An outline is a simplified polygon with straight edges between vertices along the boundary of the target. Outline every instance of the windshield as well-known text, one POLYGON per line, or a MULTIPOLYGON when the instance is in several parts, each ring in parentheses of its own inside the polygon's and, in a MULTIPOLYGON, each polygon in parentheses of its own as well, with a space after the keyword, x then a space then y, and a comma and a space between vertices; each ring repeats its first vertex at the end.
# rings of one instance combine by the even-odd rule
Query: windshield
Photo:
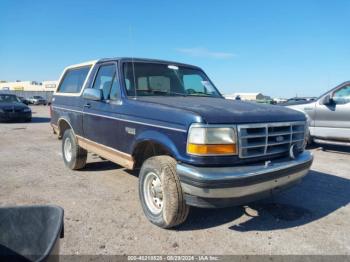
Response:
POLYGON ((3 102, 3 103, 16 102, 20 102, 20 100, 14 95, 0 95, 0 103, 3 102))
POLYGON ((201 70, 193 68, 175 65, 137 62, 134 63, 128 62, 124 64, 124 79, 127 92, 129 96, 194 96, 221 97, 220 93, 215 88, 207 77, 201 70))
POLYGON ((44 99, 40 96, 34 96, 34 99, 44 99))

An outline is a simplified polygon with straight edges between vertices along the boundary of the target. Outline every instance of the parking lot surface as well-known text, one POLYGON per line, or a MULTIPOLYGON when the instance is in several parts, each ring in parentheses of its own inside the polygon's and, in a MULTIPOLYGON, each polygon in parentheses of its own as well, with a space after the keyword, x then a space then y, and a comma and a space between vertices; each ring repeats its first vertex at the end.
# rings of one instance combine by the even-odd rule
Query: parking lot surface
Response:
POLYGON ((138 198, 138 177, 115 164, 101 160, 98 156, 89 154, 88 164, 84 170, 72 171, 64 166, 61 151, 61 143, 52 132, 49 123, 49 108, 45 106, 33 106, 33 123, 0 123, 0 206, 39 204, 55 204, 63 207, 65 211, 65 236, 61 243, 61 254, 194 254, 265 254, 269 255, 282 254, 350 254, 350 149, 337 147, 313 148, 315 160, 310 173, 299 185, 272 198, 245 206, 220 209, 202 209, 192 208, 187 222, 175 230, 165 230, 150 224, 143 214, 138 198))

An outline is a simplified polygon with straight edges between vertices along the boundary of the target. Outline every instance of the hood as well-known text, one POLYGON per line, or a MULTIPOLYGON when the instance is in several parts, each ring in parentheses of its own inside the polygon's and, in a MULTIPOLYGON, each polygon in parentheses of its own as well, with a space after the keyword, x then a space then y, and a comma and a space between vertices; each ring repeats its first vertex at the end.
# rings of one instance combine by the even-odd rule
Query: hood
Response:
POLYGON ((269 105, 246 102, 235 100, 231 100, 220 98, 196 97, 191 96, 183 97, 177 96, 175 97, 138 97, 137 99, 140 101, 159 104, 171 108, 187 110, 197 114, 203 118, 205 122, 212 124, 245 123, 273 122, 292 121, 305 121, 305 117, 304 114, 288 108, 274 105, 269 105))
POLYGON ((3 109, 24 109, 29 107, 24 104, 20 102, 4 102, 6 103, 0 102, 0 108, 3 109))

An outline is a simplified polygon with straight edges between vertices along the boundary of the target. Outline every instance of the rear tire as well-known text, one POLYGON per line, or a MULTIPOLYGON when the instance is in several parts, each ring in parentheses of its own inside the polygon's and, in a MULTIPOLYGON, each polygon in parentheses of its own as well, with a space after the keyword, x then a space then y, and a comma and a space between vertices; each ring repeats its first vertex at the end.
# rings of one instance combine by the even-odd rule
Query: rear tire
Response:
POLYGON ((177 174, 176 173, 176 160, 168 156, 156 156, 148 159, 143 163, 139 176, 139 195, 141 204, 145 215, 150 222, 162 228, 169 228, 177 226, 185 221, 189 212, 189 206, 185 203, 183 191, 177 174))
POLYGON ((82 168, 85 167, 87 158, 87 151, 79 146, 77 142, 76 138, 72 130, 71 129, 67 129, 64 133, 62 141, 62 153, 64 162, 67 167, 73 170, 77 170, 82 168))

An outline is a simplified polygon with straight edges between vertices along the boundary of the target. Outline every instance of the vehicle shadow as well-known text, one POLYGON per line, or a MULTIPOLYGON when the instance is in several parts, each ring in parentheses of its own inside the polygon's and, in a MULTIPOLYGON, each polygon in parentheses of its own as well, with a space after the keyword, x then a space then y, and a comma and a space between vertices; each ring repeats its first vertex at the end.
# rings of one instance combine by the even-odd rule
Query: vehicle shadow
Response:
POLYGON ((307 149, 316 149, 321 150, 327 152, 332 152, 336 153, 345 154, 347 155, 350 154, 350 146, 344 145, 340 145, 322 144, 313 144, 309 146, 308 145, 307 149))
POLYGON ((106 171, 111 170, 122 169, 123 167, 110 161, 106 160, 101 160, 103 161, 94 162, 90 162, 86 163, 86 166, 80 171, 106 171))
POLYGON ((321 148, 322 146, 322 151, 329 152, 333 152, 343 154, 349 155, 350 153, 350 146, 346 146, 332 145, 322 145, 321 148))
POLYGON ((194 230, 205 229, 231 222, 234 224, 229 225, 229 229, 242 232, 251 231, 265 231, 289 228, 304 225, 324 217, 340 208, 350 203, 350 180, 348 179, 316 171, 311 171, 304 179, 302 183, 294 187, 271 198, 257 202, 251 203, 245 206, 236 207, 213 210, 193 208, 186 222, 182 225, 178 227, 178 230, 194 230), (235 220, 244 215, 249 219, 244 219, 245 222, 235 224, 235 220))
POLYGON ((28 123, 46 123, 50 122, 51 118, 45 117, 32 117, 32 121, 28 123))
POLYGON ((46 123, 50 122, 51 118, 45 117, 37 117, 33 116, 30 122, 28 122, 24 120, 11 120, 0 122, 0 123, 9 124, 29 124, 42 123, 46 123))

